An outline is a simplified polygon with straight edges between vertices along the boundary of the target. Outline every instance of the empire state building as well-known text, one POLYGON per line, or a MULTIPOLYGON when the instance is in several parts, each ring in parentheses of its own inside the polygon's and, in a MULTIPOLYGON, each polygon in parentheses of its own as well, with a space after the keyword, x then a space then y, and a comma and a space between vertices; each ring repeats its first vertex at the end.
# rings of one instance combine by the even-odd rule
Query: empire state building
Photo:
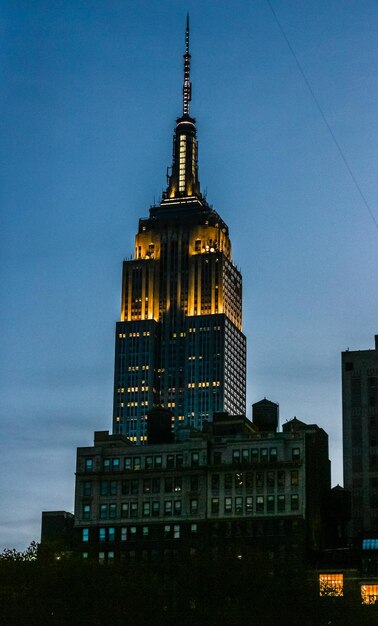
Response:
POLYGON ((167 188, 159 205, 150 208, 148 217, 141 218, 135 239, 134 258, 123 262, 121 319, 116 326, 113 432, 124 434, 137 444, 147 440, 147 411, 161 406, 172 412, 172 429, 182 424, 201 429, 204 423, 212 420, 214 412, 227 411, 234 415, 245 414, 246 364, 246 340, 242 330, 242 277, 232 260, 228 226, 201 194, 198 176, 198 148, 195 119, 190 115, 191 93, 189 39, 189 24, 187 20, 184 61, 183 112, 176 122, 173 140, 173 157, 167 188))

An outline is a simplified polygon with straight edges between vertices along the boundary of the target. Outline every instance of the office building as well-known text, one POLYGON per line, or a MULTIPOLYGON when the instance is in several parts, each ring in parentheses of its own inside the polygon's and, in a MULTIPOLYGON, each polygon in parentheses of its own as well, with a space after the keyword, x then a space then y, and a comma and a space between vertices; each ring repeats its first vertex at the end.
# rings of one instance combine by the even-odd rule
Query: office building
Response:
POLYGON ((352 493, 352 521, 350 531, 353 538, 360 532, 373 531, 378 531, 378 335, 375 335, 375 349, 352 351, 348 350, 342 353, 342 390, 343 426, 344 487, 352 493))
POLYGON ((148 217, 140 219, 135 241, 134 258, 123 262, 121 318, 116 327, 113 434, 126 435, 133 443, 145 443, 147 438, 147 411, 160 405, 172 411, 172 428, 182 423, 201 429, 206 422, 211 421, 215 412, 228 411, 233 414, 245 414, 246 376, 246 341, 242 331, 242 277, 232 260, 229 232, 226 224, 201 193, 198 175, 198 149, 195 119, 190 116, 191 87, 190 74, 189 27, 187 22, 184 62, 183 112, 176 122, 173 140, 173 161, 167 180, 167 187, 159 204, 150 208, 148 217))
MULTIPOLYGON (((124 435, 95 432, 94 446, 77 449, 74 545, 84 558, 94 558, 101 561, 118 560, 162 560, 200 556, 230 555, 239 558, 259 552, 275 564, 303 563, 310 553, 318 550, 324 545, 325 507, 330 487, 330 463, 328 457, 328 435, 320 428, 295 419, 286 422, 282 432, 277 432, 277 418, 262 430, 244 416, 234 416, 224 412, 213 415, 213 421, 200 432, 181 425, 172 433, 170 429, 171 413, 161 409, 149 414, 150 429, 146 446, 134 446, 124 435)), ((270 413, 278 415, 278 406, 271 402, 270 413)), ((254 416, 260 414, 258 402, 254 407, 254 416)))

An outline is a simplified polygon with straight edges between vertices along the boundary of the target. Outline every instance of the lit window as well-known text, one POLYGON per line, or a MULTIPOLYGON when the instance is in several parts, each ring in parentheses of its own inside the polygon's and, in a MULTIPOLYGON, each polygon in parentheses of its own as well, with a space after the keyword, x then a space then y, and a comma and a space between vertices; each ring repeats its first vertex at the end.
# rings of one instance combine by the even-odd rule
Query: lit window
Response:
POLYGON ((180 527, 179 525, 175 525, 174 528, 174 532, 173 530, 174 534, 174 539, 179 539, 180 537, 180 527))
POLYGON ((361 585, 361 593, 362 603, 365 604, 375 604, 378 600, 378 585, 361 585))
POLYGON ((99 528, 99 541, 104 542, 106 539, 106 529, 104 528, 99 528))
POLYGON ((84 542, 88 542, 89 540, 89 529, 87 528, 83 528, 82 531, 82 541, 84 542))
POLYGON ((93 459, 91 458, 86 458, 85 461, 85 471, 88 472, 92 472, 93 470, 93 459))
POLYGON ((127 541, 127 529, 126 527, 122 527, 121 530, 121 541, 127 541))
POLYGON ((319 574, 319 590, 320 596, 343 596, 343 574, 335 573, 329 574, 319 574))

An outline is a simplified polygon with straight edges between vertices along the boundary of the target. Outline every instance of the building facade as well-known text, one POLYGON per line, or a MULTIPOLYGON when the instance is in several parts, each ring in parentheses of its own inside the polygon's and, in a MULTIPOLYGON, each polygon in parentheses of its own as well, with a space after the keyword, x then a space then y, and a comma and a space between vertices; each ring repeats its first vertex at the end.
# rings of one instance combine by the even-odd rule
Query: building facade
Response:
POLYGON ((150 208, 149 217, 140 219, 135 241, 134 258, 123 262, 121 318, 116 327, 113 433, 126 435, 134 443, 145 443, 147 436, 147 411, 158 405, 172 410, 172 426, 177 427, 181 422, 199 429, 218 411, 245 414, 246 378, 246 339, 242 332, 242 276, 232 260, 231 243, 227 225, 201 194, 198 174, 198 150, 195 119, 190 116, 191 84, 190 77, 189 27, 187 23, 184 62, 183 113, 176 122, 173 140, 173 157, 167 188, 159 205, 150 208))
POLYGON ((137 559, 149 561, 204 556, 228 555, 240 558, 259 551, 274 562, 283 564, 293 560, 303 561, 310 551, 318 550, 322 545, 324 503, 330 489, 330 479, 327 435, 321 428, 295 420, 286 423, 283 432, 261 430, 244 416, 232 416, 226 413, 215 414, 213 421, 201 432, 182 425, 171 434, 169 413, 162 417, 161 410, 159 415, 150 414, 151 426, 157 418, 169 424, 161 430, 161 421, 150 433, 145 446, 134 446, 125 436, 103 432, 95 432, 94 447, 78 448, 76 482, 74 547, 84 557, 104 561, 137 559), (158 437, 159 430, 169 436, 158 437))
POLYGON ((342 385, 344 486, 352 493, 352 512, 351 533, 353 537, 362 532, 371 531, 378 531, 378 335, 375 335, 375 348, 370 350, 346 351, 342 353, 342 385))

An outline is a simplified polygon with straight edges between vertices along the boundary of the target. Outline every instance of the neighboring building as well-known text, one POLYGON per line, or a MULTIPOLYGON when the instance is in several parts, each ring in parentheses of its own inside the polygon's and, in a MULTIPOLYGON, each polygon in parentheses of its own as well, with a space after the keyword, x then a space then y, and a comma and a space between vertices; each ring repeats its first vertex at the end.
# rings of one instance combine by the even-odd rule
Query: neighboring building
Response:
POLYGON ((74 522, 74 516, 72 513, 64 511, 44 511, 42 514, 41 537, 41 543, 57 544, 60 549, 71 550, 72 548, 72 541, 74 522))
POLYGON ((258 422, 267 405, 274 419, 265 421, 266 430, 261 430, 245 417, 220 413, 200 432, 184 426, 178 427, 173 436, 170 429, 171 414, 161 409, 149 414, 149 435, 145 446, 135 446, 125 436, 96 431, 93 447, 78 448, 77 456, 74 544, 76 551, 99 560, 157 560, 192 556, 226 554, 241 557, 261 552, 278 565, 294 561, 303 563, 309 553, 322 547, 324 506, 330 487, 330 469, 327 434, 316 425, 309 426, 295 419, 285 423, 283 432, 277 432, 278 406, 266 400, 254 405, 253 410, 258 422))
POLYGON ((167 188, 159 205, 150 208, 149 217, 140 219, 135 242, 134 258, 123 262, 121 319, 116 328, 113 433, 126 435, 134 443, 145 443, 147 436, 147 411, 159 405, 172 410, 172 427, 183 423, 199 429, 219 411, 228 411, 233 414, 244 414, 246 410, 246 339, 242 332, 242 277, 232 260, 228 226, 201 194, 198 176, 198 154, 195 120, 189 114, 191 95, 189 42, 189 28, 187 24, 184 63, 183 114, 177 120, 173 140, 173 161, 167 188))
POLYGON ((375 335, 375 349, 354 351, 346 351, 342 353, 342 383, 343 429, 344 481, 344 487, 352 493, 352 513, 351 536, 356 537, 359 533, 369 531, 378 531, 378 335, 375 335))

